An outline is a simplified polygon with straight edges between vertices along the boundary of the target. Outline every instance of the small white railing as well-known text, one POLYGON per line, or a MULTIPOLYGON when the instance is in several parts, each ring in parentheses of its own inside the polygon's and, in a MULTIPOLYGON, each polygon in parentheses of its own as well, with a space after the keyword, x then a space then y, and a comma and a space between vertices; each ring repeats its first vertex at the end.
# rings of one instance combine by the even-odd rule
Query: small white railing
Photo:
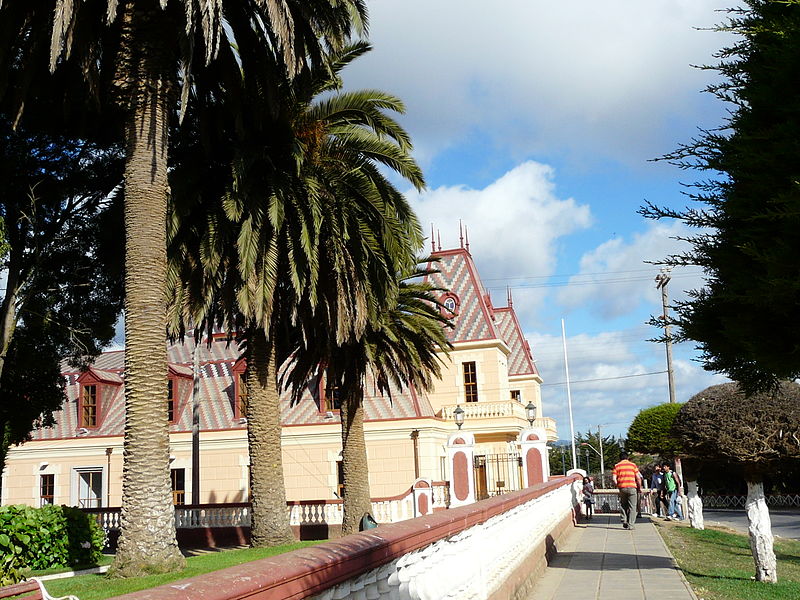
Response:
MULTIPOLYGON (((251 527, 251 507, 249 503, 232 503, 215 505, 187 505, 175 507, 175 524, 177 529, 188 529, 234 527, 251 527)), ((290 525, 295 526, 318 525, 341 525, 343 515, 343 504, 341 500, 329 500, 325 501, 296 501, 287 503, 290 525)), ((414 498, 412 489, 397 496, 372 499, 372 515, 378 523, 390 523, 406 520, 414 517, 414 498)), ((120 528, 120 507, 87 509, 85 511, 95 515, 98 523, 107 533, 120 528)), ((449 508, 449 482, 433 482, 433 511, 449 508)))

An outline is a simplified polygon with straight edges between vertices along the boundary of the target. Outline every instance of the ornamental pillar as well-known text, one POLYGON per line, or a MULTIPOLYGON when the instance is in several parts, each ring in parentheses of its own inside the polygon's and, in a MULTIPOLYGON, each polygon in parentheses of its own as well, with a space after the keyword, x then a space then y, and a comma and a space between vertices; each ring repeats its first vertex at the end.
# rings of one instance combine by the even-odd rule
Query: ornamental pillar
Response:
POLYGON ((453 508, 475 502, 474 459, 475 442, 473 433, 459 431, 448 438, 447 452, 450 475, 450 484, 451 488, 450 507, 453 508))
POLYGON ((541 428, 529 428, 521 431, 519 435, 520 450, 523 462, 523 486, 526 488, 536 484, 546 482, 549 478, 549 464, 547 450, 547 439, 545 430, 541 428))

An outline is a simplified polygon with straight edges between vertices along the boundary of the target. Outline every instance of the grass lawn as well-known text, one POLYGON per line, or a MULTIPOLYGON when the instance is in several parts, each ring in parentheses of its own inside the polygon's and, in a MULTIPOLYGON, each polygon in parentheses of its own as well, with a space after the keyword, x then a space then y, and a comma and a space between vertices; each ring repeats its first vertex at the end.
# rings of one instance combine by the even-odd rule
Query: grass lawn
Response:
POLYGON ((754 581, 755 568, 747 536, 717 528, 700 531, 681 524, 654 521, 660 533, 698 597, 704 600, 795 600, 800 598, 800 541, 777 538, 774 546, 778 564, 778 584, 771 584, 754 581))
POLYGON ((96 575, 85 575, 69 578, 46 581, 45 586, 52 596, 76 595, 81 600, 100 600, 152 587, 255 560, 280 554, 320 543, 316 541, 304 541, 270 548, 253 548, 224 550, 188 557, 186 569, 176 573, 153 575, 127 579, 109 579, 104 574, 96 575))
POLYGON ((27 577, 36 577, 73 571, 88 569, 111 564, 113 560, 113 555, 104 554, 96 563, 82 565, 82 564, 66 567, 55 567, 47 569, 34 571, 27 577))

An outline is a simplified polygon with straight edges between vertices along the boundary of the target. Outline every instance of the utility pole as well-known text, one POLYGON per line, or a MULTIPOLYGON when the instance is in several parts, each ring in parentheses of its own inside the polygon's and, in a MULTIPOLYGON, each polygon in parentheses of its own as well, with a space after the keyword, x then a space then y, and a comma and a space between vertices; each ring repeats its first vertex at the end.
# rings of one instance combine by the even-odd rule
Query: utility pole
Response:
POLYGON ((671 267, 662 267, 655 279, 657 285, 656 287, 661 290, 665 336, 667 367, 669 391, 669 403, 676 403, 674 379, 674 374, 672 360, 672 351, 671 328, 669 321, 668 306, 668 285, 670 278, 671 267))
POLYGON ((191 503, 195 505, 200 504, 200 447, 199 443, 200 425, 199 406, 200 396, 200 345, 202 342, 202 335, 199 340, 195 338, 195 344, 193 350, 193 378, 192 401, 192 479, 192 486, 191 503))
MULTIPOLYGON (((660 269, 659 273, 655 279, 657 289, 661 290, 665 336, 667 367, 669 391, 669 403, 676 403, 676 398, 674 380, 674 374, 672 362, 672 351, 671 328, 669 321, 668 306, 668 284, 670 280, 671 267, 665 266, 660 269)), ((681 461, 679 457, 675 457, 675 470, 680 481, 683 482, 683 477, 681 461)), ((687 504, 683 495, 683 514, 687 515, 687 504)))

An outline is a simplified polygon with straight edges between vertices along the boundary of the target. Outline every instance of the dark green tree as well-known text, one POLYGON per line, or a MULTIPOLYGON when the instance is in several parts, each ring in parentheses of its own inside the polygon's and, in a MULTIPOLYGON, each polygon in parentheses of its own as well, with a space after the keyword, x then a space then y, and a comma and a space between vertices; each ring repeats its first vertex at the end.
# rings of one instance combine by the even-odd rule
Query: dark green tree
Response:
POLYGON ((675 420, 675 431, 691 455, 703 460, 734 465, 742 470, 748 489, 746 508, 749 523, 750 543, 756 567, 756 581, 777 582, 777 573, 769 513, 764 493, 763 479, 765 474, 773 471, 779 463, 800 459, 800 384, 783 382, 773 391, 748 395, 735 383, 712 386, 696 394, 682 407, 675 420))
POLYGON ((122 232, 122 197, 118 192, 122 176, 122 159, 119 147, 106 148, 61 136, 31 135, 22 130, 13 131, 8 120, 0 118, 0 178, 3 182, 0 211, 6 226, 7 253, 2 263, 8 279, 0 307, 0 470, 9 445, 25 441, 33 427, 52 423, 52 411, 59 409, 65 398, 60 374, 62 360, 77 366, 88 363, 114 337, 114 326, 122 306, 122 259, 124 248, 122 232))
POLYGON ((796 84, 800 70, 800 4, 795 0, 746 0, 741 8, 730 11, 730 19, 717 29, 737 34, 740 41, 717 54, 720 61, 714 68, 723 80, 707 89, 730 107, 730 115, 722 128, 702 131, 701 135, 664 158, 676 165, 708 174, 708 178, 689 187, 689 197, 700 205, 680 212, 647 204, 640 212, 651 218, 674 218, 700 231, 687 238, 689 250, 664 260, 664 264, 701 266, 708 280, 704 288, 693 291, 687 301, 676 304, 677 337, 698 342, 706 369, 724 373, 750 391, 773 388, 779 380, 800 378, 800 321, 795 317, 800 300, 800 263, 796 260, 800 241, 800 91, 796 84))
POLYGON ((659 456, 665 459, 674 459, 681 451, 681 444, 672 431, 675 417, 683 404, 677 403, 667 403, 641 410, 629 426, 626 444, 626 448, 630 451, 659 456))

